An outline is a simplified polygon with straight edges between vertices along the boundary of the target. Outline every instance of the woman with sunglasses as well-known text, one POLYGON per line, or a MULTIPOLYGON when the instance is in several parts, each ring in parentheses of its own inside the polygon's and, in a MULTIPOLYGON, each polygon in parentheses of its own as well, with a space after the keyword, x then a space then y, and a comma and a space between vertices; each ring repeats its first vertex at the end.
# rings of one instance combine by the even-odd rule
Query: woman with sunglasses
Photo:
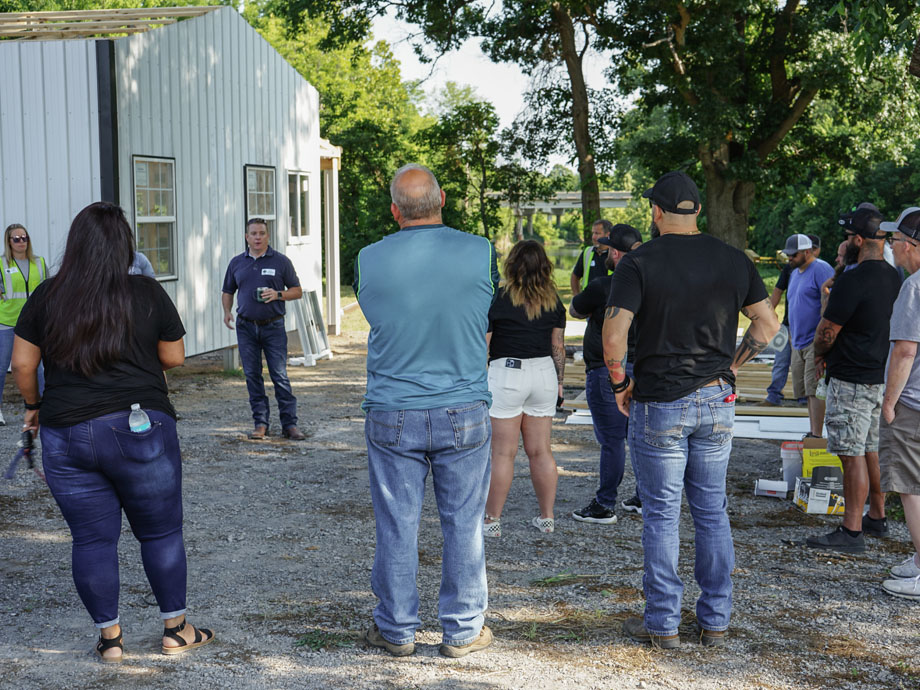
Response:
MULTIPOLYGON (((15 223, 6 228, 4 236, 4 251, 2 257, 2 283, 0 283, 0 399, 1 401, 7 371, 10 365, 14 336, 13 329, 29 296, 47 275, 46 263, 42 257, 34 255, 28 233, 23 225, 15 223)), ((44 373, 40 362, 38 372, 38 382, 40 393, 44 388, 44 373)), ((0 425, 5 425, 5 420, 0 409, 0 425)))
POLYGON ((26 406, 24 427, 35 432, 41 423, 42 461, 47 483, 72 533, 72 572, 77 591, 100 633, 95 651, 103 662, 118 662, 123 656, 122 630, 119 621, 118 544, 124 512, 139 543, 143 564, 164 624, 161 646, 163 654, 179 654, 213 641, 214 633, 186 623, 186 554, 183 540, 181 455, 176 430, 176 413, 169 399, 164 370, 183 364, 185 331, 175 306, 155 279, 127 273, 135 255, 133 234, 120 207, 99 201, 84 208, 73 220, 58 273, 36 289, 23 310, 14 332, 13 372, 26 406), (48 387, 43 398, 38 392, 36 370, 42 357, 47 365, 48 387), (146 412, 145 425, 128 421, 136 405, 146 412))

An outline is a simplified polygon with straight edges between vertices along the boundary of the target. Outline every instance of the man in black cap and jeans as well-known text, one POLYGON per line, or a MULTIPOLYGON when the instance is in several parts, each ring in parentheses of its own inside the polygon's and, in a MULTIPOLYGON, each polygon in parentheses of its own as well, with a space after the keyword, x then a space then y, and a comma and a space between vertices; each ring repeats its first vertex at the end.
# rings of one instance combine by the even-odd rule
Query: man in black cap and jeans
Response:
POLYGON ((856 268, 845 272, 836 279, 815 335, 814 346, 815 367, 818 376, 827 374, 826 425, 829 451, 839 456, 843 465, 845 510, 843 524, 830 534, 810 537, 805 541, 810 548, 853 553, 866 551, 863 532, 878 537, 887 536, 888 530, 884 504, 885 496, 881 489, 878 450, 880 414, 884 387, 884 370, 889 348, 889 321, 901 284, 898 271, 885 261, 883 251, 886 234, 879 228, 883 217, 873 209, 859 208, 842 216, 839 221, 848 239, 846 263, 858 262, 856 268), (871 508, 864 518, 862 512, 868 494, 871 508))
MULTIPOLYGON (((575 318, 588 318, 583 347, 586 375, 585 390, 595 435, 600 447, 599 486, 590 504, 571 513, 576 521, 602 524, 613 524, 617 522, 616 511, 618 489, 623 477, 625 466, 625 443, 629 420, 618 408, 609 383, 604 358, 602 333, 604 318, 612 276, 606 275, 591 280, 583 291, 574 296, 569 312, 575 318)), ((597 240, 608 248, 605 261, 608 270, 613 271, 620 259, 643 241, 637 229, 627 224, 616 224, 608 235, 597 240)), ((631 374, 634 353, 635 327, 629 332, 627 372, 631 374)), ((623 502, 624 510, 641 513, 641 503, 636 495, 623 502)))
POLYGON ((762 351, 780 328, 757 269, 743 252, 697 230, 696 219, 701 207, 698 188, 685 173, 673 172, 663 176, 643 195, 650 200, 653 220, 661 236, 630 252, 620 261, 614 273, 603 332, 605 359, 620 409, 630 417, 629 437, 638 489, 643 508, 644 588, 646 600, 644 618, 628 618, 623 629, 632 639, 664 648, 678 647, 683 587, 677 568, 680 548, 679 523, 682 494, 685 489, 695 528, 695 577, 701 590, 696 609, 699 640, 704 645, 723 645, 731 614, 734 555, 725 488, 734 417, 734 385, 737 369, 762 351), (628 331, 634 320, 637 325, 635 379, 626 374, 628 331), (750 326, 736 349, 736 335, 739 310, 751 319, 750 326))

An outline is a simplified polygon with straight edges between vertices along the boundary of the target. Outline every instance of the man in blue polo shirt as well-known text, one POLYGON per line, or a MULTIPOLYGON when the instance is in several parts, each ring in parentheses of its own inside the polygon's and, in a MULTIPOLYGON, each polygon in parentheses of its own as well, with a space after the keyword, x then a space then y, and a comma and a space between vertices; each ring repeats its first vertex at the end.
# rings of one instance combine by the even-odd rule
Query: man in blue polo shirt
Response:
POLYGON ((376 524, 376 548, 371 583, 378 602, 364 642, 399 657, 415 653, 415 633, 420 625, 418 589, 418 531, 427 475, 431 473, 443 537, 441 585, 438 612, 443 633, 440 654, 455 658, 489 647, 493 634, 484 624, 487 590, 483 534, 483 519, 490 478, 491 427, 489 413, 486 334, 489 310, 499 283, 495 251, 488 239, 446 227, 440 218, 445 196, 431 170, 414 164, 398 169, 391 184, 391 210, 400 230, 361 250, 355 262, 355 295, 370 326, 367 361, 367 386, 363 406, 367 414, 365 427, 371 494, 376 524))
POLYGON ((255 428, 248 437, 255 440, 263 440, 269 429, 269 407, 262 374, 262 357, 264 353, 279 410, 283 436, 293 440, 304 440, 304 436, 297 427, 296 399, 293 394, 286 370, 287 350, 287 336, 284 322, 285 310, 284 301, 302 298, 300 283, 290 259, 270 247, 266 220, 252 217, 247 223, 245 237, 248 249, 231 260, 226 273, 222 290, 222 302, 225 326, 233 330, 231 310, 234 292, 239 292, 237 315, 237 336, 240 360, 245 374, 255 428))

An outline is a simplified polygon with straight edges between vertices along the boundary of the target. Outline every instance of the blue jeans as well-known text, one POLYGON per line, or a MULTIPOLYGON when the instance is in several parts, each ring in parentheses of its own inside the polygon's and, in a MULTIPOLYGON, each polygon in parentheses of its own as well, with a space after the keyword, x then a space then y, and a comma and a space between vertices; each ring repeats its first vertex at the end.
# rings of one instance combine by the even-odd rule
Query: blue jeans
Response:
POLYGON ((419 600, 416 582, 418 570, 418 531, 427 475, 431 472, 443 538, 441 585, 439 596, 439 616, 445 644, 462 645, 474 641, 480 634, 487 605, 487 585, 482 527, 490 477, 491 425, 487 405, 481 401, 455 407, 396 411, 368 410, 365 427, 371 492, 376 521, 376 549, 371 580, 373 591, 379 601, 373 617, 383 637, 396 645, 412 642, 421 622, 418 616, 419 600))
POLYGON ((182 533, 181 458, 174 418, 162 412, 146 409, 153 428, 139 434, 130 431, 128 425, 129 411, 113 413, 68 427, 41 426, 42 457, 47 483, 72 533, 72 573, 78 593, 98 629, 118 623, 119 573, 117 546, 121 531, 123 509, 141 546, 142 563, 164 619, 181 615, 186 609, 186 557, 182 533))
MULTIPOLYGON (((7 372, 10 366, 14 340, 14 329, 11 328, 7 329, 0 329, 0 401, 2 401, 2 396, 5 385, 7 372)), ((37 374, 38 378, 39 394, 42 395, 44 390, 44 371, 42 363, 39 363, 37 374)))
POLYGON ((784 397, 782 391, 787 381, 790 366, 791 354, 791 339, 787 339, 785 347, 782 350, 775 353, 772 371, 772 378, 771 383, 767 390, 766 400, 777 405, 783 401, 784 397))
POLYGON ((682 489, 686 490, 687 499, 695 528, 695 578, 701 590, 696 609, 698 623, 706 630, 721 631, 728 629, 732 600, 731 572, 734 566, 734 554, 725 493, 726 472, 730 454, 734 416, 734 404, 723 400, 732 392, 729 385, 705 387, 674 402, 632 402, 630 431, 639 496, 643 506, 644 590, 646 598, 645 623, 648 632, 659 635, 676 635, 680 621, 683 584, 677 572, 680 543, 679 528, 682 489))
MULTIPOLYGON (((586 374, 585 388, 587 401, 591 414, 595 437, 600 445, 599 486, 596 495, 597 502, 609 510, 616 510, 618 490, 624 474, 626 452, 625 445, 628 428, 628 418, 619 411, 614 394, 609 383, 608 369, 603 366, 589 370, 586 374)), ((632 366, 627 364, 627 374, 631 375, 632 366)))
POLYGON ((262 361, 263 351, 274 390, 283 431, 297 424, 297 405, 287 373, 287 336, 284 319, 279 319, 263 326, 258 325, 242 318, 237 318, 236 327, 240 360, 245 375, 254 424, 269 427, 269 405, 262 374, 262 361))

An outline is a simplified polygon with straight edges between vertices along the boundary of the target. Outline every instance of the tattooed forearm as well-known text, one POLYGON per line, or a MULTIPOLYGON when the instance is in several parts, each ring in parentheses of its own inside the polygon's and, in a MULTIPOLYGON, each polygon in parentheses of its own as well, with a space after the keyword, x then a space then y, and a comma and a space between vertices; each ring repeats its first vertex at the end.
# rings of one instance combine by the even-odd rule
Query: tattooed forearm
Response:
POLYGON ((627 373, 625 367, 627 360, 625 354, 621 359, 611 358, 606 358, 606 365, 610 373, 611 379, 616 383, 622 381, 627 373))
POLYGON ((556 370, 559 385, 563 383, 565 362, 565 350, 564 345, 559 345, 553 344, 551 348, 553 362, 556 370))
MULTIPOLYGON (((605 319, 612 319, 618 316, 620 313, 626 311, 619 307, 613 306, 611 307, 607 307, 605 311, 605 319)), ((630 312, 625 312, 627 315, 628 323, 631 323, 634 317, 634 314, 630 312)))
POLYGON ((732 366, 735 370, 751 360, 767 346, 768 342, 759 340, 748 331, 745 334, 735 353, 732 366))
POLYGON ((814 344, 814 351, 816 355, 825 355, 831 350, 836 340, 839 329, 826 325, 819 328, 815 335, 814 344))

